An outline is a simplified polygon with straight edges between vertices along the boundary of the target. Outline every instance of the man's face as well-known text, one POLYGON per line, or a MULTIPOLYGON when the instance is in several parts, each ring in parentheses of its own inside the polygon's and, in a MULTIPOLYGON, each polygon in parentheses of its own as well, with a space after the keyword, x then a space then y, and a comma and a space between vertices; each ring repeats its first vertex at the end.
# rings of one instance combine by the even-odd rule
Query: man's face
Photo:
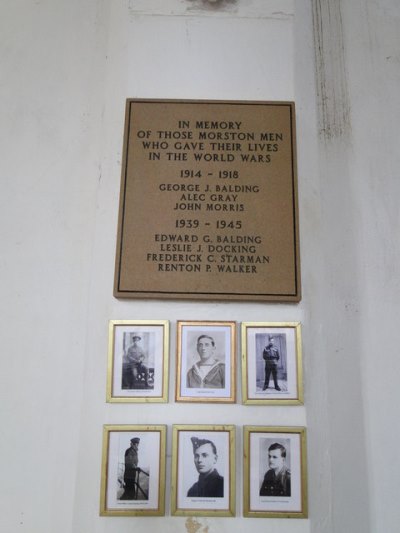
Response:
POLYGON ((274 470, 276 471, 280 471, 284 465, 285 459, 282 455, 280 449, 276 449, 272 450, 268 450, 268 458, 269 468, 274 470))
POLYGON ((212 447, 209 443, 207 443, 199 447, 198 447, 194 453, 194 461, 197 471, 201 474, 205 474, 211 471, 214 467, 217 461, 217 457, 214 453, 212 447))
POLYGON ((135 451, 139 450, 138 449, 138 444, 136 441, 135 443, 131 442, 131 448, 135 451))
POLYGON ((274 345, 274 338, 271 338, 269 341, 270 345, 274 345))
POLYGON ((212 339, 204 337, 197 341, 197 350, 200 357, 202 361, 206 361, 208 359, 212 356, 213 356, 215 348, 212 343, 212 339))

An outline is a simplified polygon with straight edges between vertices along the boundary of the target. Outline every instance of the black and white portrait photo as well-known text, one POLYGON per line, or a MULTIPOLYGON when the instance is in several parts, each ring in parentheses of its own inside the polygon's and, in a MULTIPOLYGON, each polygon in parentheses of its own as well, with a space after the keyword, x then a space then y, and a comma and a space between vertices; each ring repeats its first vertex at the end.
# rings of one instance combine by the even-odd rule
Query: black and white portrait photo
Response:
POLYGON ((234 395, 234 382, 233 378, 235 370, 234 365, 234 323, 210 322, 186 322, 179 321, 178 326, 177 380, 177 392, 176 397, 177 401, 233 401, 234 395))
POLYGON ((168 340, 169 334, 167 321, 110 321, 109 342, 109 362, 107 386, 107 402, 137 402, 144 401, 163 402, 167 401, 168 340))
POLYGON ((192 347, 194 343, 189 341, 189 345, 186 354, 188 370, 186 374, 187 388, 212 388, 225 389, 226 357, 225 350, 221 351, 221 343, 224 350, 224 335, 220 332, 211 332, 205 331, 203 332, 196 332, 195 337, 196 350, 195 361, 193 355, 194 351, 192 347))
POLYGON ((299 404, 303 403, 302 366, 301 339, 300 323, 242 323, 242 348, 244 357, 242 359, 242 382, 243 402, 249 404, 266 403, 299 404))
POLYGON ((260 496, 287 497, 291 497, 291 483, 290 460, 290 439, 280 439, 260 438, 259 442, 260 448, 260 463, 259 467, 260 475, 260 496))
POLYGON ((135 331, 133 332, 123 332, 123 339, 122 377, 121 382, 122 389, 131 389, 135 390, 148 389, 154 389, 154 347, 154 340, 151 333, 147 332, 141 333, 135 331))
POLYGON ((257 390, 268 391, 269 388, 279 392, 287 392, 287 368, 286 345, 286 333, 280 333, 272 334, 258 333, 255 335, 256 347, 256 386, 257 390))
POLYGON ((173 485, 176 489, 173 498, 177 514, 181 511, 192 509, 209 511, 216 510, 222 513, 231 512, 232 501, 231 486, 233 478, 232 465, 234 444, 233 439, 233 426, 225 426, 219 430, 215 430, 216 426, 173 426, 174 461, 175 469, 173 473, 174 480, 173 485))
POLYGON ((189 489, 187 493, 187 497, 218 498, 223 498, 224 494, 224 479, 217 470, 218 454, 216 446, 212 440, 200 437, 192 437, 191 439, 193 450, 193 462, 198 474, 198 479, 189 489))
POLYGON ((302 427, 280 427, 244 426, 243 431, 244 453, 244 516, 251 517, 297 517, 302 518, 307 516, 307 479, 306 456, 306 430, 302 427))
POLYGON ((165 474, 165 440, 166 430, 165 426, 105 426, 103 441, 103 461, 101 511, 105 514, 138 514, 157 514, 161 512, 164 506, 165 474))
MULTIPOLYGON (((149 496, 149 486, 150 468, 146 461, 142 457, 146 457, 146 453, 142 453, 139 459, 140 437, 134 435, 130 440, 129 446, 124 452, 124 462, 120 461, 119 466, 120 474, 118 480, 117 498, 123 500, 148 500, 149 496)), ((143 449, 143 441, 142 446, 143 449)))

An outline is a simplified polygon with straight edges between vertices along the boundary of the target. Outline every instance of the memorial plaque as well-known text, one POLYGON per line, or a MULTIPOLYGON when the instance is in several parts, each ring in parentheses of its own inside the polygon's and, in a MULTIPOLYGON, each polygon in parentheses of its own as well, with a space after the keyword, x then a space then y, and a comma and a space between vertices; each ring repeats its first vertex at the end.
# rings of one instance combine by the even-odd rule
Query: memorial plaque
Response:
POLYGON ((283 102, 139 100, 129 99, 126 108, 124 145, 114 293, 115 297, 232 300, 300 301, 300 285, 295 134, 295 109, 293 103, 283 102))

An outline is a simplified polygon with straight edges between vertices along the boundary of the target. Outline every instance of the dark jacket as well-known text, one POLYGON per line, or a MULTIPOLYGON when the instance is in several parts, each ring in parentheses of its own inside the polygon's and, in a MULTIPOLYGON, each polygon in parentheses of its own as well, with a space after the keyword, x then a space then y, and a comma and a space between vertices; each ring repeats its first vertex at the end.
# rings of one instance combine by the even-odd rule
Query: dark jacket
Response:
POLYGON ((260 489, 260 496, 291 496, 291 475, 290 470, 285 467, 276 475, 274 470, 271 469, 266 472, 263 482, 260 489))
POLYGON ((269 345, 264 349, 263 354, 263 358, 265 361, 266 365, 272 366, 276 366, 278 361, 280 357, 279 351, 277 347, 270 345, 269 345))
POLYGON ((189 490, 187 494, 188 497, 214 497, 219 498, 224 496, 224 478, 219 475, 218 471, 214 469, 214 470, 207 474, 200 474, 199 479, 189 490))

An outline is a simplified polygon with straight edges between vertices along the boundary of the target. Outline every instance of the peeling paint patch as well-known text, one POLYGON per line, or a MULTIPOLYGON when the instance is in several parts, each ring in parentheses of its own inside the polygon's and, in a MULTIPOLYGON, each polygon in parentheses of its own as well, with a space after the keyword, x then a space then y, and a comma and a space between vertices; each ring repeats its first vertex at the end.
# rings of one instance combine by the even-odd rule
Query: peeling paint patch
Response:
POLYGON ((209 533, 209 526, 200 522, 195 518, 190 517, 186 519, 185 525, 187 532, 188 533, 209 533))
POLYGON ((345 61, 345 52, 343 34, 343 27, 340 0, 312 0, 313 8, 313 24, 316 76, 319 113, 319 127, 320 135, 327 140, 344 136, 350 134, 351 129, 350 116, 350 104, 347 85, 347 79, 345 61))
POLYGON ((238 0, 187 0, 190 6, 189 10, 193 9, 197 11, 199 10, 216 11, 227 11, 232 12, 232 10, 236 11, 238 0))
POLYGON ((292 20, 294 17, 294 12, 295 0, 187 0, 128 0, 127 6, 130 20, 134 20, 137 17, 147 16, 196 17, 216 17, 262 19, 279 20, 292 20))

